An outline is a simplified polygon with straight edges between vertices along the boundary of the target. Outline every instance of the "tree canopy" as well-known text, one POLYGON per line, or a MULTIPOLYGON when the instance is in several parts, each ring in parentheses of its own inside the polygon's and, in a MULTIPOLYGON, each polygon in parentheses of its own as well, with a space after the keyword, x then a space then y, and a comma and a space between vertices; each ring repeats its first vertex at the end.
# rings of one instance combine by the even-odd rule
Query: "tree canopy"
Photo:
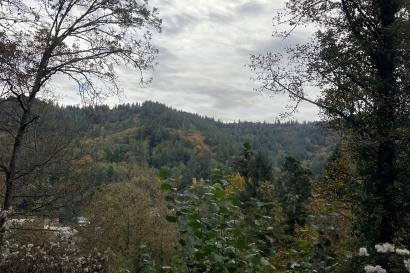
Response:
MULTIPOLYGON (((157 16, 157 10, 148 6, 148 1, 100 0, 58 0, 16 1, 1 1, 0 18, 0 102, 15 102, 11 110, 2 112, 8 114, 6 126, 0 128, 8 136, 4 139, 6 150, 0 157, 0 170, 5 176, 5 189, 2 210, 11 211, 15 184, 21 180, 22 173, 27 172, 31 173, 44 167, 44 164, 37 165, 25 162, 29 167, 19 170, 22 154, 33 142, 28 133, 31 128, 41 118, 34 105, 39 97, 48 97, 53 93, 52 78, 64 77, 78 85, 78 93, 85 102, 96 102, 108 94, 117 94, 121 91, 117 83, 117 66, 123 64, 130 66, 141 73, 151 68, 157 51, 150 43, 151 35, 150 30, 160 30, 161 21, 157 16)), ((7 221, 7 213, 3 213, 0 218, 0 246, 2 243, 7 221)))
POLYGON ((390 242, 399 237, 400 229, 407 227, 409 210, 407 202, 403 202, 405 196, 409 196, 408 179, 403 178, 404 169, 398 164, 400 158, 408 158, 402 149, 410 144, 401 132, 408 131, 409 117, 409 37, 409 2, 398 0, 374 1, 339 0, 309 1, 289 0, 285 13, 278 14, 275 18, 275 22, 288 24, 292 29, 278 34, 287 37, 299 26, 312 27, 316 30, 311 41, 288 48, 285 54, 272 52, 265 55, 253 56, 251 66, 256 72, 256 78, 260 83, 261 90, 278 94, 285 93, 297 104, 302 101, 306 101, 319 107, 324 118, 350 136, 351 144, 363 183, 364 191, 360 203, 363 210, 362 217, 363 228, 361 232, 367 243, 390 242), (311 97, 308 91, 312 86, 322 91, 318 98, 311 97), (369 226, 373 227, 369 233, 369 226))

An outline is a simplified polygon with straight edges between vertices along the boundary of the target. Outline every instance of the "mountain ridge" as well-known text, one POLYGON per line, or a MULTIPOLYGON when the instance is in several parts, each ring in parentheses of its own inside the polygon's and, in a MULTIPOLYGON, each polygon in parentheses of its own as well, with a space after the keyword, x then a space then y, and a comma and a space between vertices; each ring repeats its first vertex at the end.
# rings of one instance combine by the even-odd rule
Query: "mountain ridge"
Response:
POLYGON ((152 102, 146 102, 142 104, 124 104, 111 108, 105 105, 101 105, 93 107, 84 107, 72 106, 56 107, 58 114, 66 119, 70 120, 83 143, 89 142, 89 153, 109 164, 121 162, 135 162, 139 164, 146 164, 153 168, 169 167, 175 173, 184 177, 195 177, 208 178, 210 174, 210 169, 219 167, 229 169, 233 158, 240 153, 243 143, 249 142, 254 150, 268 156, 275 167, 279 167, 285 156, 292 156, 300 160, 316 174, 320 172, 338 142, 338 136, 326 127, 324 123, 318 122, 306 122, 302 123, 294 122, 278 123, 248 122, 224 123, 211 118, 174 109, 160 103, 152 102))

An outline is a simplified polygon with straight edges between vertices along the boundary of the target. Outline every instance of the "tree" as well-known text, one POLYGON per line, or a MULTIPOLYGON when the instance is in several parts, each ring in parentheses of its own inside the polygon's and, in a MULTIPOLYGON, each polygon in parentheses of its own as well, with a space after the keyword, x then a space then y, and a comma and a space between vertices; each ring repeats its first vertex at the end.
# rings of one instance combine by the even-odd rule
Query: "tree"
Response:
MULTIPOLYGON (((90 184, 78 179, 77 168, 74 163, 75 156, 72 150, 73 146, 71 140, 74 133, 70 125, 70 120, 56 115, 56 109, 53 104, 37 101, 32 107, 36 113, 41 115, 41 119, 34 123, 26 130, 21 149, 18 166, 18 176, 13 185, 13 194, 10 201, 13 211, 9 217, 26 218, 35 216, 40 218, 44 216, 53 217, 59 216, 70 207, 74 207, 89 194, 90 184)), ((10 147, 14 139, 13 135, 5 133, 7 131, 12 132, 9 126, 15 125, 11 114, 17 107, 16 102, 10 100, 0 104, 0 154, 6 159, 11 153, 10 147)), ((0 172, 0 193, 3 197, 6 191, 5 177, 0 172)), ((14 236, 19 232, 28 232, 29 229, 18 227, 12 227, 14 236)))
POLYGON ((245 191, 246 189, 245 179, 238 173, 232 175, 229 181, 229 185, 226 187, 226 191, 231 194, 238 193, 245 191))
POLYGON ((37 98, 47 96, 48 92, 53 91, 51 79, 58 77, 65 77, 77 84, 79 94, 85 102, 96 102, 111 93, 119 93, 120 89, 117 84, 116 65, 125 64, 140 71, 142 80, 142 71, 152 68, 152 63, 157 51, 150 43, 151 34, 149 29, 159 30, 161 22, 157 16, 157 10, 149 7, 147 1, 127 0, 62 0, 56 1, 38 0, 36 1, 3 1, 0 13, 0 98, 2 103, 7 100, 15 101, 19 107, 11 112, 14 124, 4 132, 12 136, 12 141, 8 147, 10 152, 0 158, 0 171, 5 175, 5 194, 2 204, 2 213, 0 219, 0 245, 4 234, 7 220, 7 214, 10 210, 14 187, 21 174, 21 156, 28 128, 41 118, 35 113, 34 105, 37 98))
POLYGON ((267 55, 253 56, 251 66, 256 72, 256 77, 261 83, 261 90, 278 94, 285 93, 297 104, 303 100, 319 107, 325 119, 331 121, 336 128, 342 128, 349 134, 364 188, 360 204, 362 208, 362 224, 361 231, 364 241, 370 245, 381 242, 391 242, 395 239, 406 240, 405 237, 398 238, 398 231, 408 228, 410 207, 404 196, 409 196, 408 175, 403 175, 408 169, 398 168, 398 162, 409 156, 402 151, 410 144, 400 132, 409 125, 409 48, 410 37, 409 14, 410 5, 408 1, 396 0, 371 1, 343 0, 323 0, 314 2, 307 0, 288 0, 287 5, 287 13, 275 16, 279 23, 288 22, 293 30, 283 33, 287 38, 298 25, 314 26, 317 30, 311 42, 289 48, 285 54, 268 53, 267 55), (322 92, 318 99, 309 97, 306 90, 312 86, 317 86, 322 92))
POLYGON ((255 152, 251 148, 250 144, 247 142, 243 144, 243 148, 240 155, 233 163, 233 168, 245 179, 247 190, 246 195, 250 195, 245 198, 252 197, 256 197, 258 188, 262 182, 269 181, 273 181, 273 168, 272 163, 269 158, 260 152, 258 152, 255 156, 255 152))
POLYGON ((86 208, 84 212, 90 221, 89 225, 80 230, 80 235, 83 239, 83 248, 96 248, 101 252, 111 248, 115 258, 111 262, 112 267, 116 270, 126 269, 136 271, 142 264, 142 255, 141 246, 145 245, 148 251, 156 262, 163 264, 169 263, 177 245, 176 228, 164 219, 168 212, 164 199, 165 195, 160 192, 158 179, 149 171, 140 168, 140 176, 130 181, 109 184, 102 188, 93 198, 90 204, 86 208))
MULTIPOLYGON (((342 269, 348 267, 350 272, 352 272, 353 261, 347 258, 346 253, 357 253, 356 238, 352 232, 351 227, 353 223, 352 210, 352 201, 354 193, 358 191, 351 174, 352 170, 351 161, 345 150, 344 145, 339 145, 330 159, 328 165, 319 178, 312 186, 312 194, 307 207, 307 211, 309 215, 305 227, 296 229, 295 238, 298 245, 301 259, 300 264, 312 265, 319 272, 327 272, 330 267, 332 272, 347 272, 342 269)), ((311 271, 306 265, 307 272, 311 271)))
POLYGON ((302 225, 305 223, 307 202, 310 196, 311 190, 311 177, 312 175, 309 169, 304 168, 299 161, 291 157, 287 157, 281 169, 280 176, 276 182, 277 186, 276 188, 279 200, 281 204, 286 217, 287 229, 288 234, 293 234, 297 224, 302 225))
POLYGON ((249 163, 249 167, 248 165, 249 171, 249 177, 254 181, 261 182, 268 181, 272 181, 273 179, 273 168, 272 163, 269 158, 260 152, 258 152, 252 159, 249 163))
POLYGON ((246 178, 249 176, 249 165, 251 160, 254 155, 254 153, 251 147, 249 142, 244 142, 242 150, 240 156, 233 162, 234 168, 234 169, 238 171, 240 175, 246 178))

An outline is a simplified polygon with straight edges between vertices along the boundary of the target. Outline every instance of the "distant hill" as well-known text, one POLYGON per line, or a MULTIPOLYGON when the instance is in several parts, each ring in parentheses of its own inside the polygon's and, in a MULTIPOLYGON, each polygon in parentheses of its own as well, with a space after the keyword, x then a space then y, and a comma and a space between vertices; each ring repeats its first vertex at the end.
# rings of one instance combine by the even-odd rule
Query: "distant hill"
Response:
POLYGON ((318 122, 308 123, 280 123, 274 124, 245 122, 233 123, 222 123, 210 118, 175 110, 159 103, 146 102, 141 105, 137 104, 127 104, 118 106, 112 109, 105 105, 101 106, 81 108, 73 106, 61 107, 56 107, 55 112, 58 117, 69 121, 78 136, 75 140, 88 159, 98 163, 93 165, 94 170, 90 170, 90 179, 99 184, 125 178, 131 166, 143 165, 155 168, 168 167, 187 184, 192 177, 203 178, 209 178, 211 168, 221 167, 229 169, 233 160, 240 152, 244 142, 249 142, 254 150, 264 153, 272 160, 274 166, 279 167, 285 156, 291 155, 302 161, 316 174, 320 173, 338 142, 338 136, 318 122))

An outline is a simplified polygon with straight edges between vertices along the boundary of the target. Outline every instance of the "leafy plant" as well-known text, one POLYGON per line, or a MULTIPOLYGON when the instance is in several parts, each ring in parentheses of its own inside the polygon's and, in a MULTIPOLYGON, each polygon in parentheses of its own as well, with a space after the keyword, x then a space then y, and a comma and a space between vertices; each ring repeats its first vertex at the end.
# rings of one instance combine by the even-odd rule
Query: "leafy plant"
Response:
POLYGON ((163 180, 162 189, 168 193, 167 199, 172 215, 167 216, 167 220, 178 225, 180 235, 181 253, 175 257, 170 272, 236 272, 240 273, 250 272, 254 273, 261 272, 273 272, 273 267, 260 249, 262 243, 258 237, 263 231, 268 231, 269 227, 258 219, 264 217, 255 217, 255 224, 251 227, 245 220, 246 218, 241 208, 242 204, 237 195, 226 190, 228 176, 224 176, 219 170, 210 181, 204 181, 191 186, 183 192, 178 192, 174 185, 175 181, 161 171, 160 175, 163 180))

